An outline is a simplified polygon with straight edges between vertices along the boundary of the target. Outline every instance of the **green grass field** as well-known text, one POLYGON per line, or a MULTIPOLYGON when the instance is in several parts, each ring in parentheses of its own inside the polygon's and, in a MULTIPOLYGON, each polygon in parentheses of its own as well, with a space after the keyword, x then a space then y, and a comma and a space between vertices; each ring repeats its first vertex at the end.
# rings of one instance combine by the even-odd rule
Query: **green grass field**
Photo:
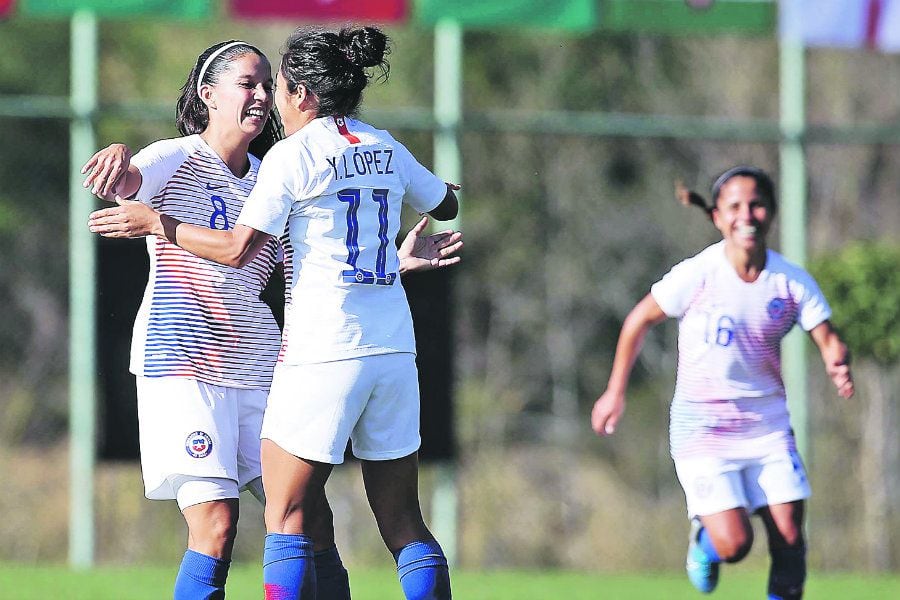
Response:
MULTIPOLYGON (((699 599, 705 597, 693 590, 682 574, 613 575, 559 572, 507 571, 487 572, 453 571, 454 597, 460 600, 591 600, 600 598, 610 600, 662 599, 666 600, 699 599)), ((170 597, 174 569, 170 567, 119 568, 105 567, 87 572, 73 572, 64 567, 29 567, 6 564, 0 566, 0 600, 45 600, 49 598, 63 598, 67 600, 157 600, 170 597)), ((900 575, 891 577, 848 574, 814 574, 808 582, 806 597, 812 600, 865 600, 900 598, 900 575)), ((351 587, 354 600, 381 600, 402 599, 394 574, 387 570, 356 570, 351 573, 351 587)), ((725 570, 718 589, 712 597, 726 600, 759 599, 765 596, 765 573, 735 568, 725 570)), ((227 589, 229 599, 258 599, 262 598, 261 569, 248 565, 236 565, 231 572, 227 589)))

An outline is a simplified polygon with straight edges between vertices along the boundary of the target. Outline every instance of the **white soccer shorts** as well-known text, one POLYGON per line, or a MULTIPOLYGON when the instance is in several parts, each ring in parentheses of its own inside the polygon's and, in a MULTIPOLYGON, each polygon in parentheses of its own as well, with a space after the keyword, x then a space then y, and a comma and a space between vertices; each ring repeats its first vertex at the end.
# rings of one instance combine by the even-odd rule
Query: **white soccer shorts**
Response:
POLYGON ((688 517, 712 515, 730 509, 744 507, 752 514, 761 507, 791 502, 808 498, 811 493, 805 469, 797 452, 780 451, 760 458, 748 459, 728 459, 712 457, 700 457, 675 460, 675 468, 686 497, 688 517))
MULTIPOLYGON (((268 390, 241 389, 209 384, 185 377, 152 378, 138 376, 137 387, 141 461, 146 497, 150 499, 174 499, 176 495, 175 482, 182 484, 186 477, 232 479, 239 490, 260 475, 260 432, 268 390)), ((230 485, 228 491, 210 492, 210 497, 205 499, 192 498, 192 503, 237 496, 230 485)))
POLYGON ((262 437, 271 440, 287 452, 308 460, 333 464, 342 464, 348 440, 352 441, 353 454, 360 459, 377 461, 401 458, 414 453, 420 446, 419 421, 420 414, 418 377, 414 353, 390 353, 315 364, 277 365, 262 430, 262 437))

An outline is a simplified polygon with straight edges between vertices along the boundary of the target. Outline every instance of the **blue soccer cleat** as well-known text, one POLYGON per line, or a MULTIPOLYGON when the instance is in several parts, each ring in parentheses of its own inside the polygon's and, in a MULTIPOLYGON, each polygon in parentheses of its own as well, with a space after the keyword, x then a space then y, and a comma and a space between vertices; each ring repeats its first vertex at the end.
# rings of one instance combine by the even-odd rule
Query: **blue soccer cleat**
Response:
POLYGON ((689 581, 699 591, 703 593, 709 593, 713 591, 718 583, 719 567, 719 561, 712 561, 698 543, 699 537, 703 527, 699 519, 695 518, 691 520, 691 527, 686 562, 686 570, 689 581))

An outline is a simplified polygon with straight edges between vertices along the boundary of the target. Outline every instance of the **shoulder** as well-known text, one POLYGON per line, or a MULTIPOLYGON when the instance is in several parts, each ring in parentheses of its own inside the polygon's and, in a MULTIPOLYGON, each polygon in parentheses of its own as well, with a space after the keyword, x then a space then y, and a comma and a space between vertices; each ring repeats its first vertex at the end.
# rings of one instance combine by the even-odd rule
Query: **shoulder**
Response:
MULTIPOLYGON (((288 137, 279 141, 272 146, 261 161, 257 160, 259 165, 284 164, 290 162, 291 157, 295 157, 297 153, 305 148, 301 137, 299 136, 300 131, 288 137)), ((251 166, 254 158, 251 154, 251 166)))
POLYGON ((194 135, 181 137, 159 140, 148 145, 139 151, 131 161, 138 167, 172 161, 182 162, 188 157, 199 150, 199 136, 194 135))
POLYGON ((794 281, 807 286, 816 286, 815 281, 812 275, 801 266, 787 259, 779 253, 768 249, 767 258, 766 270, 772 273, 783 275, 788 281, 794 281))
POLYGON ((698 274, 702 274, 718 268, 725 263, 724 242, 720 241, 709 246, 692 256, 685 258, 674 266, 671 270, 689 270, 698 274))
POLYGON ((160 155, 181 153, 179 154, 188 154, 199 149, 200 145, 200 139, 198 135, 190 135, 181 137, 159 140, 148 145, 142 151, 149 151, 160 155))

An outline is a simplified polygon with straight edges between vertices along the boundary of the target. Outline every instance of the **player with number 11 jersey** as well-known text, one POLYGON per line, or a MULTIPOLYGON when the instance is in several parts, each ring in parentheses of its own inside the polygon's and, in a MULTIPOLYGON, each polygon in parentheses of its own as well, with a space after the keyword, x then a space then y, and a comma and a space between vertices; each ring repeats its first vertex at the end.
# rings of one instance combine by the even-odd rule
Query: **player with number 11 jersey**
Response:
POLYGON ((289 295, 285 312, 285 342, 280 360, 287 364, 319 363, 371 355, 400 352, 415 353, 415 343, 408 305, 402 286, 397 282, 399 263, 393 241, 399 232, 402 201, 421 213, 433 210, 445 196, 447 185, 424 167, 387 132, 347 117, 321 117, 273 147, 261 168, 259 179, 237 222, 278 237, 287 228, 285 243, 285 270, 289 295))

